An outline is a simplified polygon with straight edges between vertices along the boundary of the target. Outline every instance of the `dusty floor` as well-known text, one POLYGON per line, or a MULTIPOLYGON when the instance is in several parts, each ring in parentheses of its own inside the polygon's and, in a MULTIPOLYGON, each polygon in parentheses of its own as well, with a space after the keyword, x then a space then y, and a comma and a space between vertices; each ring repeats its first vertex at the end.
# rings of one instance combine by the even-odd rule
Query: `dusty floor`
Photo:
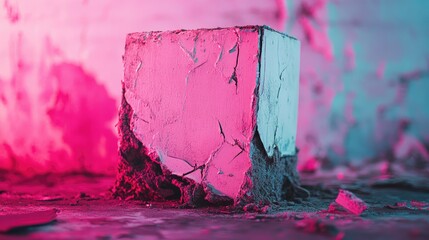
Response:
POLYGON ((15 213, 25 213, 39 210, 56 209, 58 213, 57 220, 47 225, 19 229, 0 234, 0 239, 126 239, 134 238, 155 239, 310 239, 314 238, 329 239, 429 239, 429 207, 424 205, 420 206, 410 205, 411 201, 429 202, 429 181, 427 177, 407 177, 383 180, 338 181, 326 176, 325 177, 303 176, 303 182, 313 195, 310 199, 269 207, 266 213, 239 213, 224 209, 205 208, 201 209, 186 209, 164 208, 159 204, 110 199, 109 188, 113 182, 113 177, 72 175, 62 176, 48 175, 25 180, 15 175, 3 173, 0 177, 0 217, 15 213), (360 217, 343 211, 328 212, 328 205, 335 200, 339 188, 347 189, 353 192, 369 205, 369 209, 360 217), (408 207, 394 207, 397 202, 406 202, 408 207))

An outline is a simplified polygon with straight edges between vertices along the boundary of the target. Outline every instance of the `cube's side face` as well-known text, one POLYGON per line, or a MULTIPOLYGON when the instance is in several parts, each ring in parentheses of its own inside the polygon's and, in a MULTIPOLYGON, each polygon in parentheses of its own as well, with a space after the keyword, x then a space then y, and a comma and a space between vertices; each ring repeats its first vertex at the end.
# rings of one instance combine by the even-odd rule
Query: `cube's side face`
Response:
POLYGON ((235 198, 243 181, 245 172, 250 168, 249 146, 255 126, 254 95, 259 64, 259 28, 239 28, 152 33, 128 34, 124 58, 125 72, 124 78, 125 98, 134 112, 130 125, 135 136, 145 146, 158 156, 163 166, 176 175, 188 177, 199 183, 204 183, 216 193, 235 198))
POLYGON ((295 39, 269 29, 263 28, 262 42, 261 65, 259 83, 259 95, 257 119, 257 126, 260 137, 268 156, 272 158, 276 150, 280 156, 294 156, 296 153, 296 136, 298 109, 299 83, 300 45, 299 41, 295 39))

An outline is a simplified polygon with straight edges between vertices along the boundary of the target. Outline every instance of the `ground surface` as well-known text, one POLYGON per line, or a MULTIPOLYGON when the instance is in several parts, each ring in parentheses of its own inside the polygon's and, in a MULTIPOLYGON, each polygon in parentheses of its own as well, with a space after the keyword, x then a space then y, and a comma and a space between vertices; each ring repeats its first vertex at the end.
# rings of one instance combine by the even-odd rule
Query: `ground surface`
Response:
POLYGON ((60 176, 48 175, 25 180, 15 175, 2 173, 0 177, 0 217, 16 213, 26 213, 39 210, 58 209, 57 221, 42 226, 20 229, 0 234, 0 239, 128 239, 132 238, 157 239, 311 239, 315 238, 328 239, 429 239, 429 208, 423 205, 410 205, 411 201, 429 202, 429 189, 428 178, 408 177, 380 180, 339 181, 327 176, 303 176, 303 182, 313 195, 310 199, 277 205, 262 209, 262 213, 241 213, 227 209, 206 208, 202 209, 190 209, 164 208, 161 204, 111 199, 108 189, 113 185, 114 177, 72 175, 60 176), (339 188, 347 189, 353 192, 367 203, 370 208, 361 216, 356 216, 345 211, 328 211, 329 204, 335 200, 339 188), (388 207, 399 202, 406 202, 408 207, 388 207))

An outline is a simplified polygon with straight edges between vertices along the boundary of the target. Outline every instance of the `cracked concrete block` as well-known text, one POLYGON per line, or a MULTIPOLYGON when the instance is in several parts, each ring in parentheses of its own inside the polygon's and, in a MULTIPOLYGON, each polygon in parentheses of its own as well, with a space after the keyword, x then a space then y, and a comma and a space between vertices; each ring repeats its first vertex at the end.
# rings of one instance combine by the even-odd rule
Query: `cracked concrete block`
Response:
POLYGON ((117 196, 148 200, 176 200, 193 205, 208 203, 221 204, 282 201, 302 192, 296 170, 296 149, 295 145, 297 122, 300 44, 296 39, 262 26, 157 32, 133 33, 127 36, 124 59, 125 71, 123 85, 123 96, 119 122, 120 144, 120 168, 115 190, 117 196))

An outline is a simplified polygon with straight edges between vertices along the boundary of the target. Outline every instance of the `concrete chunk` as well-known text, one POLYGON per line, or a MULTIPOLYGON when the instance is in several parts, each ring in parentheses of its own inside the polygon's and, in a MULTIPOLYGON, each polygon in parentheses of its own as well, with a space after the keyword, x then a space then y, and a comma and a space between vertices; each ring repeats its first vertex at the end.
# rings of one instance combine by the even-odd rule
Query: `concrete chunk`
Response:
POLYGON ((356 215, 361 215, 367 208, 367 206, 365 202, 356 196, 351 192, 346 190, 340 189, 337 197, 335 201, 337 203, 349 211, 356 215))
POLYGON ((235 202, 269 202, 291 198, 299 191, 295 149, 299 77, 299 42, 295 39, 265 27, 250 26, 245 27, 137 33, 127 35, 124 59, 125 72, 123 86, 123 96, 119 124, 121 157, 116 192, 118 196, 131 196, 146 200, 180 200, 185 203, 194 204, 205 202, 229 204, 235 202))

